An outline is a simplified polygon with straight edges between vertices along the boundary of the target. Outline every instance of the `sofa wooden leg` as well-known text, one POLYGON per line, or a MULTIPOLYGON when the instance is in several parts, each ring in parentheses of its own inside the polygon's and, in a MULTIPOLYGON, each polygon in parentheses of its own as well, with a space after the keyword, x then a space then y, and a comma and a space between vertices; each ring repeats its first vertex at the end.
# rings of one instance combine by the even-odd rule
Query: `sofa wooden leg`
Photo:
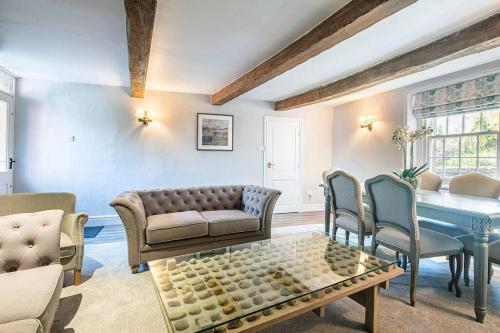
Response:
POLYGON ((132 265, 130 266, 132 274, 134 274, 138 273, 139 269, 139 266, 137 265, 132 265))
POLYGON ((81 284, 81 269, 75 269, 74 272, 74 285, 77 286, 81 284))

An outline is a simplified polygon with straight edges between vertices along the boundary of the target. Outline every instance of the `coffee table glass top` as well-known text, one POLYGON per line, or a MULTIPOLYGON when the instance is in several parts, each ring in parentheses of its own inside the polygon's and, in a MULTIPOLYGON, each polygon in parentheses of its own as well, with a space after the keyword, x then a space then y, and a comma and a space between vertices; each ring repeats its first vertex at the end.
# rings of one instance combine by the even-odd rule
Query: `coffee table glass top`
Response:
POLYGON ((245 316, 247 321, 277 306, 292 305, 296 302, 307 302, 319 291, 337 289, 357 283, 388 270, 395 265, 394 260, 382 259, 334 240, 319 232, 310 232, 250 243, 200 253, 199 259, 186 256, 150 261, 149 265, 161 306, 169 331, 179 333, 202 332, 228 323, 237 327, 245 316))

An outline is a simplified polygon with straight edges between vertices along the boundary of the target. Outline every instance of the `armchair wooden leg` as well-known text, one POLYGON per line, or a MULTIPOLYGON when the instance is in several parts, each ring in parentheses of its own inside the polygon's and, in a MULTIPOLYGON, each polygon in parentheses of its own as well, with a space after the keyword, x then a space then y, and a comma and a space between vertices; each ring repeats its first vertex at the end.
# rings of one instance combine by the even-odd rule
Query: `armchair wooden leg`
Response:
POLYGON ((138 273, 139 266, 137 265, 132 265, 130 266, 132 274, 134 274, 138 273))
POLYGON ((455 256, 449 256, 448 258, 450 271, 451 275, 451 279, 449 283, 448 284, 448 289, 451 293, 453 290, 453 286, 455 282, 456 277, 455 270, 455 256))
POLYGON ((410 296, 410 302, 413 307, 416 305, 416 292, 418 276, 419 265, 419 261, 418 258, 416 258, 411 260, 411 275, 410 296))
POLYGON ((469 275, 470 263, 471 259, 471 255, 467 254, 464 254, 464 278, 465 286, 469 286, 470 280, 469 275))
POLYGON ((346 245, 349 245, 350 232, 347 230, 345 232, 345 241, 346 245))
POLYGON ((75 269, 74 272, 74 285, 77 286, 81 284, 81 269, 75 269))
POLYGON ((403 255, 403 260, 402 265, 405 272, 407 271, 408 258, 407 255, 403 255))

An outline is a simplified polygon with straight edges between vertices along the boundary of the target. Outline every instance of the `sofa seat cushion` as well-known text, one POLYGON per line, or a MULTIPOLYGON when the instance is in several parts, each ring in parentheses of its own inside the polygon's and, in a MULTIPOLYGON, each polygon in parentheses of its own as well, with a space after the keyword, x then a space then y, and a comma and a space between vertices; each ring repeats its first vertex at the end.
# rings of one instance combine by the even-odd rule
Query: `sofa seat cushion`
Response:
POLYGON ((185 211, 183 212, 167 213, 165 214, 153 215, 147 218, 146 239, 148 244, 153 244, 189 238, 204 236, 208 235, 208 223, 198 211, 185 211))
POLYGON ((6 323, 4 324, 0 324, 0 333, 14 333, 12 332, 21 333, 41 333, 43 332, 40 321, 33 319, 27 319, 26 320, 22 320, 6 323))
POLYGON ((49 333, 58 304, 63 282, 63 265, 55 264, 36 268, 0 274, 0 309, 0 324, 27 319, 38 319, 41 323, 44 331, 49 333))
MULTIPOLYGON (((336 218, 336 225, 337 227, 346 228, 357 232, 359 227, 358 222, 358 218, 350 214, 344 213, 339 213, 337 217, 336 218)), ((366 213, 365 216, 365 233, 371 233, 373 224, 372 216, 370 213, 366 213)))
POLYGON ((213 211, 205 211, 200 214, 208 221, 208 232, 209 236, 215 236, 254 231, 258 231, 260 228, 260 221, 257 217, 244 212, 240 210, 217 210, 213 211))
POLYGON ((62 232, 61 231, 60 246, 60 257, 63 258, 73 257, 75 255, 76 249, 75 243, 73 241, 70 237, 70 236, 62 232))

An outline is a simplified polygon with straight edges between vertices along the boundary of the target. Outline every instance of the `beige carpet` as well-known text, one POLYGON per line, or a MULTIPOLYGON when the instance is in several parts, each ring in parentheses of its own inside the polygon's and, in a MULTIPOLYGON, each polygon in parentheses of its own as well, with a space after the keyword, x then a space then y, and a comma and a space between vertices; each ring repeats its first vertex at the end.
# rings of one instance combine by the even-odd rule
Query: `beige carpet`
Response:
MULTIPOLYGON (((132 275, 128 270, 125 241, 105 244, 93 244, 87 245, 82 279, 83 283, 79 287, 72 286, 72 273, 66 274, 65 285, 52 332, 165 332, 163 320, 150 277, 149 272, 132 275)), ((463 287, 463 298, 457 298, 445 288, 449 279, 448 263, 442 260, 422 260, 417 295, 417 308, 409 307, 409 273, 394 280, 388 291, 382 291, 381 332, 500 332, 500 271, 496 270, 496 274, 489 289, 489 313, 483 326, 473 321, 473 287, 463 287)), ((309 313, 267 329, 263 332, 363 332, 364 309, 353 301, 347 299, 328 305, 325 318, 319 318, 314 313, 309 313)), ((277 237, 313 229, 321 229, 321 225, 312 225, 299 227, 287 227, 273 229, 273 237, 277 237)))

